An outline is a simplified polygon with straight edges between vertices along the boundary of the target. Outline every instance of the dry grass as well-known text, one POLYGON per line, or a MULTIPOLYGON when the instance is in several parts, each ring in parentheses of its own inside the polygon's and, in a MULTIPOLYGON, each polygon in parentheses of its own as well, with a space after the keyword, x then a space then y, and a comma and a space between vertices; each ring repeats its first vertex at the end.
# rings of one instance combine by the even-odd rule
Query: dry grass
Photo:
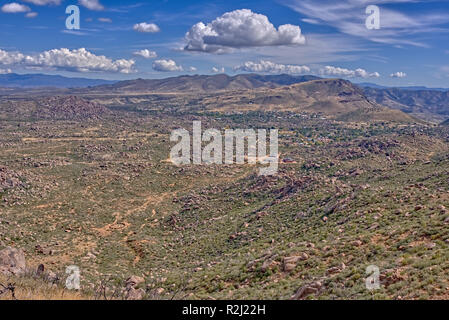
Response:
MULTIPOLYGON (((66 289, 61 286, 49 283, 40 278, 25 276, 27 277, 8 277, 0 274, 0 284, 7 287, 9 284, 13 284, 14 289, 14 298, 13 296, 11 291, 9 290, 0 295, 0 300, 14 300, 15 296, 15 300, 90 300, 94 298, 88 295, 84 295, 82 292, 66 289)), ((2 292, 3 287, 0 285, 0 292, 2 292)))

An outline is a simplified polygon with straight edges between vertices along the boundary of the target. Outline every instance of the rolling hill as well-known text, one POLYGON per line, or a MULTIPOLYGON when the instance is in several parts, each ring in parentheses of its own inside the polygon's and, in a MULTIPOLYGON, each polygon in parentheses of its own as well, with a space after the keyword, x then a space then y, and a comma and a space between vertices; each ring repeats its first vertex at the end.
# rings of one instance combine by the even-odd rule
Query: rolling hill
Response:
POLYGON ((193 103, 187 102, 188 107, 196 104, 200 105, 202 110, 231 113, 249 111, 289 111, 298 113, 321 114, 327 117, 347 121, 358 121, 383 120, 403 122, 416 122, 414 118, 398 110, 389 109, 367 99, 362 89, 346 80, 338 79, 319 79, 275 88, 262 88, 251 90, 230 91, 206 95, 193 103))

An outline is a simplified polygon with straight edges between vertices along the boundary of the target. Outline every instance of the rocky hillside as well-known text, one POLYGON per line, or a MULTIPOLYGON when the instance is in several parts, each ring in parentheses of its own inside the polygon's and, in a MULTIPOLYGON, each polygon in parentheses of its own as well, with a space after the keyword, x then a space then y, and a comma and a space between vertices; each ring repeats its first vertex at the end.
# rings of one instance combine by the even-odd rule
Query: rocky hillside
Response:
POLYGON ((97 103, 91 102, 76 96, 55 96, 42 99, 37 102, 36 117, 40 118, 49 119, 74 120, 99 119, 111 113, 107 108, 97 103))

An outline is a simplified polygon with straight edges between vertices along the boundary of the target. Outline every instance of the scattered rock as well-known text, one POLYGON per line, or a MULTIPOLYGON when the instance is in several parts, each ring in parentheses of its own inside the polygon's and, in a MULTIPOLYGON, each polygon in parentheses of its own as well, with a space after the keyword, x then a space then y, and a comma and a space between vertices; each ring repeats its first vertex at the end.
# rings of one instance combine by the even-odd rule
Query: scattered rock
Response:
POLYGON ((17 275, 21 274, 25 272, 26 264, 24 252, 22 250, 11 247, 8 247, 0 251, 0 273, 7 275, 17 275))
POLYGON ((126 300, 142 300, 145 294, 145 291, 142 289, 140 289, 130 288, 127 292, 126 296, 126 300))
POLYGON ((106 115, 110 115, 111 111, 103 105, 75 96, 53 96, 38 101, 39 107, 39 113, 34 115, 40 119, 52 119, 75 120, 101 119, 106 115))
POLYGON ((294 300, 301 300, 305 298, 309 295, 312 294, 318 294, 322 287, 322 283, 318 281, 305 285, 298 290, 295 295, 293 295, 291 299, 294 300))
POLYGON ((385 272, 379 275, 379 279, 383 286, 387 287, 400 281, 402 281, 406 279, 400 274, 400 270, 396 269, 386 269, 385 272))
POLYGON ((35 249, 37 253, 44 255, 52 255, 53 253, 52 249, 44 248, 39 244, 35 246, 35 249))
POLYGON ((352 242, 352 245, 356 247, 359 247, 364 243, 360 240, 356 240, 352 242))
POLYGON ((370 230, 371 231, 376 229, 379 228, 380 224, 379 226, 379 223, 375 223, 371 225, 368 230, 370 230))
POLYGON ((262 272, 266 272, 267 270, 272 269, 277 265, 279 264, 276 261, 272 260, 267 260, 262 264, 261 269, 262 272))
POLYGON ((434 249, 432 248, 436 247, 436 243, 430 242, 431 243, 426 243, 425 246, 427 249, 434 249))
POLYGON ((137 276, 133 275, 126 280, 126 284, 125 285, 128 290, 136 287, 145 281, 142 277, 137 276))
POLYGON ((38 276, 42 276, 45 270, 45 268, 43 264, 40 264, 37 269, 36 271, 36 275, 38 276))
POLYGON ((341 265, 342 266, 338 266, 332 267, 327 270, 327 274, 331 275, 332 274, 340 273, 342 271, 346 268, 346 266, 343 262, 341 265))
POLYGON ((46 275, 47 281, 48 281, 54 284, 58 282, 59 282, 60 278, 57 274, 52 271, 48 270, 50 271, 47 271, 45 277, 46 275))
POLYGON ((301 255, 296 256, 284 257, 283 262, 283 269, 285 272, 289 272, 293 270, 296 266, 298 261, 303 261, 308 259, 309 257, 306 253, 302 253, 301 255))

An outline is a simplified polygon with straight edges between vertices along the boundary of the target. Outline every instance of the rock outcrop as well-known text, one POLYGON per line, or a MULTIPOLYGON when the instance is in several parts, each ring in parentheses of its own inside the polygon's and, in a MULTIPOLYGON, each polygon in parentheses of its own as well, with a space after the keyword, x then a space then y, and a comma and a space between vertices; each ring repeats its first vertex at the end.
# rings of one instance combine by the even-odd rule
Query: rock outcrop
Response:
POLYGON ((19 275, 24 273, 26 268, 26 264, 24 252, 22 250, 11 247, 8 247, 0 251, 0 273, 7 275, 19 275))

